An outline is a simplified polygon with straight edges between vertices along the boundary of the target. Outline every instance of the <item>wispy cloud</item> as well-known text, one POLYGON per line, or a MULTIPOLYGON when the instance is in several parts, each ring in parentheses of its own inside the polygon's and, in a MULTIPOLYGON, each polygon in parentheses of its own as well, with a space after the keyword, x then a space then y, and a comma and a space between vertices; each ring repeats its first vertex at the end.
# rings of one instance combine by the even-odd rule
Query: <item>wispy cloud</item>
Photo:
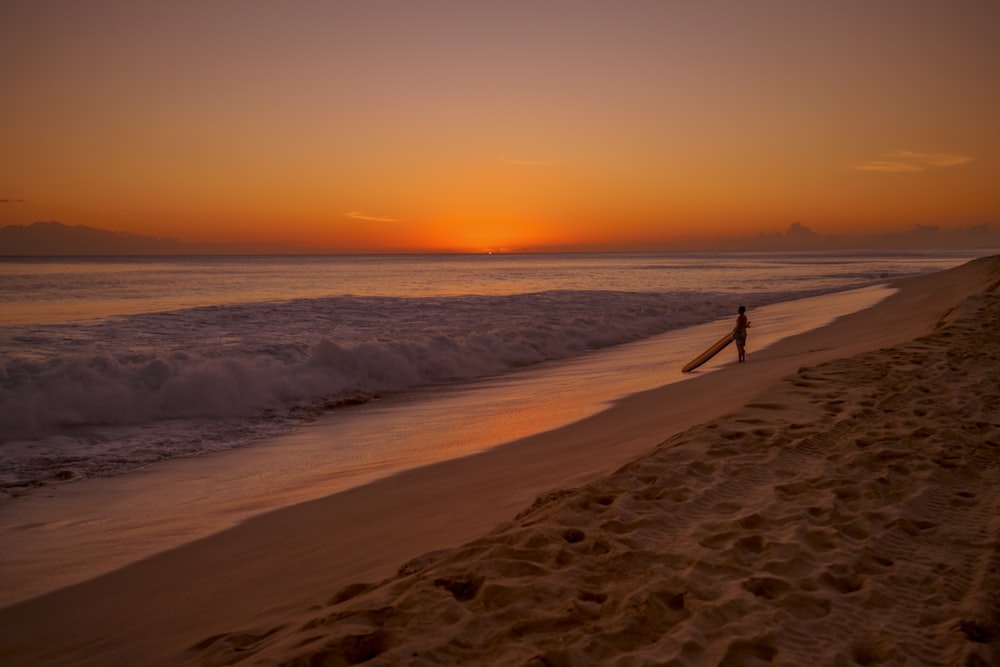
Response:
POLYGON ((396 219, 392 218, 371 215, 358 211, 350 211, 343 214, 347 217, 354 219, 375 222, 396 222, 396 219))
POLYGON ((24 203, 27 201, 23 199, 0 199, 0 204, 15 203, 24 203))
POLYGON ((542 166, 551 164, 550 162, 538 160, 528 160, 508 158, 503 156, 498 159, 503 163, 513 165, 542 166))
POLYGON ((956 166, 971 162, 973 158, 965 155, 945 153, 923 153, 911 151, 894 151, 883 155, 880 159, 872 160, 855 164, 853 168, 858 170, 895 173, 918 172, 932 168, 956 166))

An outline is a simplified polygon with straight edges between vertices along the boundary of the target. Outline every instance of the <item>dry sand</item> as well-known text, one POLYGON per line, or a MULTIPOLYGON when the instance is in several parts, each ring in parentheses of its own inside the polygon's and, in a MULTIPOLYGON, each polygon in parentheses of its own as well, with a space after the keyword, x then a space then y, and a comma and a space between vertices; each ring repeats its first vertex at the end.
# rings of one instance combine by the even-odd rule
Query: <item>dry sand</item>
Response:
POLYGON ((416 470, 364 487, 273 513, 86 583, 0 610, 0 662, 7 664, 431 664, 643 665, 664 664, 998 664, 1000 654, 1000 259, 988 258, 942 273, 901 281, 899 292, 874 308, 754 354, 749 362, 633 397, 588 420, 473 457, 416 470))

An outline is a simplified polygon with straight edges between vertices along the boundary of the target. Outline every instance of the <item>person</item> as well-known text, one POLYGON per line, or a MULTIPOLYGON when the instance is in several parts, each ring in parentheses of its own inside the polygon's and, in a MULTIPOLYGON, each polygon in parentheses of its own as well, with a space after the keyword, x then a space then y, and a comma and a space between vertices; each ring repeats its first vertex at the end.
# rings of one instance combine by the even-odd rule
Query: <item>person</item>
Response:
POLYGON ((741 305, 738 309, 738 316, 735 328, 733 333, 738 352, 738 362, 741 363, 745 361, 746 353, 745 349, 747 336, 747 330, 750 326, 750 322, 745 314, 746 308, 741 305))

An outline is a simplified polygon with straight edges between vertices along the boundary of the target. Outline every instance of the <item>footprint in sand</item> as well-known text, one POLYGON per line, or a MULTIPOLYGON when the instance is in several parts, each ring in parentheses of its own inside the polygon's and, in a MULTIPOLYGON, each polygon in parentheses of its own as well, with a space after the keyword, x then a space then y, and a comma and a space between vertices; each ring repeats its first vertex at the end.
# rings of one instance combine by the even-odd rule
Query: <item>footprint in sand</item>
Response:
POLYGON ((791 482, 789 483, 775 485, 774 489, 783 500, 792 500, 803 494, 811 491, 814 487, 807 482, 791 482))
POLYGON ((794 588, 786 580, 773 577, 751 577, 742 583, 743 588, 757 597, 769 600, 775 600, 794 588))
POLYGON ((842 594, 849 594, 860 590, 863 586, 865 581, 864 577, 854 572, 843 570, 847 569, 833 565, 829 567, 818 579, 820 583, 842 594))
POLYGON ((717 466, 714 464, 702 461, 695 461, 687 466, 687 471, 689 475, 697 477, 706 477, 717 471, 717 466))
POLYGON ((754 665, 771 665, 778 652, 772 635, 768 634, 748 640, 738 639, 730 643, 723 658, 719 663, 719 667, 744 667, 754 665))

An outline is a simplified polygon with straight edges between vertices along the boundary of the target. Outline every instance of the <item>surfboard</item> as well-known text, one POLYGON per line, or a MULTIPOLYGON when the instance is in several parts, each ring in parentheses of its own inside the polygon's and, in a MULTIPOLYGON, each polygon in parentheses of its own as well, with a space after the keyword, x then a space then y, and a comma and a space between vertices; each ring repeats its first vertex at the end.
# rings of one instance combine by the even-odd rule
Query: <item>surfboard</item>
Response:
POLYGON ((734 341, 734 333, 731 331, 718 341, 682 368, 682 372, 689 372, 704 364, 724 349, 734 341))

